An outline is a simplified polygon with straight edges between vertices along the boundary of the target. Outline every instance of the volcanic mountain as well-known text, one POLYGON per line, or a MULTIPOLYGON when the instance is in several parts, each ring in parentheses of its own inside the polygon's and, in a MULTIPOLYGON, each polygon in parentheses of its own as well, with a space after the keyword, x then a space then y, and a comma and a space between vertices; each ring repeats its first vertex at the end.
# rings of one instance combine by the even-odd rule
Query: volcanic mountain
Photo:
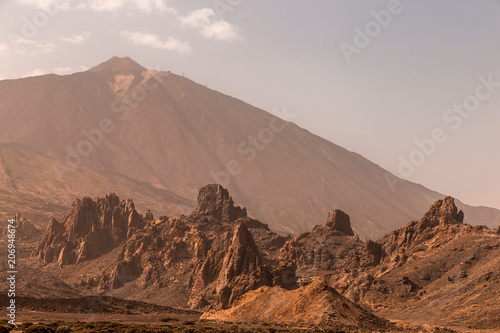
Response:
MULTIPOLYGON (((434 201, 445 196, 419 185, 397 178, 363 157, 316 136, 290 122, 286 112, 276 116, 172 73, 148 70, 129 58, 113 58, 84 72, 61 76, 52 74, 0 82, 0 198, 6 218, 20 212, 36 225, 45 227, 51 215, 60 215, 75 197, 102 196, 111 191, 122 197, 133 197, 139 209, 151 209, 153 213, 181 214, 189 212, 195 206, 197 189, 208 183, 219 183, 228 188, 237 202, 247 207, 254 217, 266 222, 275 230, 294 234, 305 231, 322 222, 325 216, 337 207, 351 213, 353 231, 363 237, 376 238, 423 214, 434 201)), ((500 210, 462 205, 468 223, 495 226, 500 223, 500 210)))

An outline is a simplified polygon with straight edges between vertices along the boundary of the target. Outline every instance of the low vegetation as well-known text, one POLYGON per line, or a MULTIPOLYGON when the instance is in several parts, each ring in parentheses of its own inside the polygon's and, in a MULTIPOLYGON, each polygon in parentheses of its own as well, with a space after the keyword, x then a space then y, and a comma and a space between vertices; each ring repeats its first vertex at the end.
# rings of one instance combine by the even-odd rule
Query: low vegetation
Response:
MULTIPOLYGON (((303 332, 346 333, 350 332, 354 333, 369 332, 364 330, 343 330, 323 328, 321 329, 316 326, 304 327, 306 326, 296 327, 281 325, 277 325, 266 323, 257 323, 254 325, 232 325, 224 327, 220 325, 214 326, 208 326, 206 321, 185 321, 180 324, 173 325, 165 324, 158 325, 148 324, 128 324, 105 321, 96 322, 66 321, 59 321, 39 323, 26 322, 19 324, 15 327, 3 319, 0 323, 0 333, 9 332, 13 330, 30 333, 88 333, 92 332, 103 333, 119 332, 130 333, 197 333, 205 332, 214 333, 248 333, 252 332, 265 333, 280 333, 291 332, 296 333, 303 332)), ((430 333, 441 332, 452 333, 456 331, 436 327, 426 330, 421 327, 407 325, 395 327, 394 332, 426 332, 430 333)), ((178 319, 165 317, 169 321, 178 321, 178 319)), ((379 332, 391 332, 393 331, 379 330, 379 332)))

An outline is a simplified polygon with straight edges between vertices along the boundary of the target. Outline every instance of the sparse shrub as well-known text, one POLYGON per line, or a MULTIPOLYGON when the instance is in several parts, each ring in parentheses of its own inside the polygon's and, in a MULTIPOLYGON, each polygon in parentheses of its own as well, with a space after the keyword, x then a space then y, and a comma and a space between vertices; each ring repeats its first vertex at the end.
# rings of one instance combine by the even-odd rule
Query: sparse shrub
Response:
POLYGON ((10 332, 10 329, 6 327, 8 326, 3 325, 1 326, 0 327, 0 333, 6 333, 10 332))
POLYGON ((22 329, 23 330, 33 325, 33 323, 31 322, 25 322, 17 325, 19 329, 22 329))
POLYGON ((167 317, 163 317, 158 320, 161 322, 177 321, 179 321, 179 319, 177 318, 167 317))
POLYGON ((23 332, 28 333, 54 333, 54 330, 44 325, 40 325, 38 324, 36 325, 32 325, 23 330, 23 332))
POLYGON ((70 333, 74 331, 68 326, 59 326, 56 330, 55 332, 58 333, 70 333))
POLYGON ((134 328, 129 328, 124 332, 127 333, 136 333, 140 332, 137 328, 133 327, 134 328))
MULTIPOLYGON (((0 320, 0 327, 2 327, 8 331, 10 331, 15 328, 15 325, 10 324, 8 321, 9 320, 0 320)), ((0 329, 0 333, 1 332, 6 330, 0 329)))

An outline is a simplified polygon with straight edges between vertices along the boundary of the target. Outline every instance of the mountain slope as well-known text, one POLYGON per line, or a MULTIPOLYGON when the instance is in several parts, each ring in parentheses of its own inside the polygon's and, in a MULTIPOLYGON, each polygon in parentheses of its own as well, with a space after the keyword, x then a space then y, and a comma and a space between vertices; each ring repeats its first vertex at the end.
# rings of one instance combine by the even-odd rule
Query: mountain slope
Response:
POLYGON ((126 176, 118 174, 107 177, 85 168, 78 167, 72 172, 66 173, 63 179, 59 179, 53 168, 53 163, 61 163, 60 160, 38 153, 31 149, 15 144, 0 143, 0 200, 2 207, 0 218, 6 219, 11 217, 20 211, 36 225, 45 228, 51 216, 58 216, 65 211, 68 204, 78 197, 99 195, 103 196, 108 188, 114 189, 119 196, 137 197, 136 202, 141 209, 148 207, 161 211, 167 211, 173 214, 187 213, 190 209, 191 202, 169 191, 156 188, 146 183, 137 181, 126 176))
MULTIPOLYGON (((414 183, 399 180, 393 183, 387 179, 388 172, 359 155, 346 150, 290 123, 239 100, 206 88, 188 79, 166 72, 148 71, 129 58, 113 58, 85 72, 64 76, 46 75, 18 80, 0 81, 0 143, 16 143, 59 161, 52 164, 52 176, 66 184, 74 184, 71 178, 75 172, 72 163, 89 172, 117 182, 104 191, 122 192, 114 188, 121 187, 124 190, 134 191, 130 182, 151 186, 151 192, 179 193, 184 199, 180 206, 188 202, 193 208, 197 189, 208 183, 219 182, 230 190, 236 201, 241 202, 254 214, 254 217, 266 222, 275 230, 296 234, 322 222, 326 214, 336 208, 351 212, 354 231, 363 237, 375 238, 424 213, 430 204, 443 196, 414 183)), ((500 224, 500 210, 463 206, 469 223, 482 223, 491 226, 500 224)), ((164 212, 165 198, 155 195, 149 198, 154 213, 164 212)), ((36 197, 48 205, 55 202, 52 197, 41 192, 36 197)), ((167 203, 175 212, 186 210, 179 206, 179 199, 167 203)), ((31 182, 31 172, 15 180, 31 182)), ((120 193, 121 196, 138 198, 127 193, 120 193)), ((90 196, 104 193, 81 193, 90 196)), ((87 186, 84 179, 79 185, 87 186)))

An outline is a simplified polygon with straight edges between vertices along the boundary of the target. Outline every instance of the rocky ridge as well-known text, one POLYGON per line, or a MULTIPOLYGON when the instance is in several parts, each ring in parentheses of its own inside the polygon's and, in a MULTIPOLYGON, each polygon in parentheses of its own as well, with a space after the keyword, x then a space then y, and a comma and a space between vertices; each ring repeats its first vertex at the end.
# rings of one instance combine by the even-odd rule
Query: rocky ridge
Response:
MULTIPOLYGON (((212 183, 199 190, 197 205, 191 214, 173 218, 162 216, 156 219, 149 211, 144 217, 136 212, 131 201, 121 201, 112 194, 100 199, 76 201, 60 223, 53 219, 34 255, 42 262, 71 266, 74 271, 85 266, 78 282, 80 288, 108 293, 115 296, 150 301, 160 304, 167 298, 173 305, 206 310, 211 308, 211 319, 234 317, 238 313, 242 319, 256 315, 244 312, 272 296, 290 303, 311 285, 313 290, 320 290, 318 283, 337 290, 344 303, 349 300, 388 318, 435 323, 439 321, 457 324, 457 316, 452 314, 429 321, 438 300, 450 308, 459 304, 460 293, 453 291, 454 287, 470 294, 468 319, 481 314, 483 327, 495 327, 494 311, 477 309, 478 304, 495 302, 495 292, 500 292, 500 278, 497 273, 500 269, 500 235, 498 230, 464 224, 464 216, 450 196, 436 201, 421 220, 413 221, 378 240, 361 241, 352 231, 349 216, 340 210, 331 211, 325 224, 315 226, 312 230, 293 237, 281 236, 270 230, 267 225, 249 217, 245 209, 236 206, 226 189, 212 183), (101 242, 90 254, 81 250, 94 241, 101 242), (100 261, 98 271, 92 261, 107 257, 115 259, 100 261), (97 229, 103 238, 92 238, 97 229)), ((311 322, 320 322, 329 316, 324 317, 310 318, 311 322)))
MULTIPOLYGON (((78 282, 82 287, 119 292, 122 288, 133 285, 140 290, 152 290, 160 288, 176 295, 179 299, 178 305, 194 308, 202 308, 213 305, 228 307, 239 296, 258 287, 275 285, 288 286, 295 284, 293 267, 285 264, 274 267, 264 263, 257 244, 250 230, 255 230, 260 244, 269 251, 276 250, 276 245, 284 242, 284 238, 271 232, 265 224, 247 217, 246 209, 236 206, 226 189, 219 185, 213 184, 203 187, 199 192, 197 205, 190 216, 183 215, 177 218, 169 218, 165 216, 155 219, 150 212, 144 218, 138 214, 136 223, 143 226, 130 231, 127 236, 116 240, 113 244, 118 244, 119 254, 115 263, 100 271, 87 274, 78 282)), ((39 260, 46 260, 48 251, 44 251, 48 243, 61 247, 66 243, 53 240, 55 235, 65 235, 70 227, 64 228, 52 221, 40 246, 39 260)), ((80 238, 87 239, 92 232, 88 231, 80 238)), ((76 211, 85 209, 77 204, 76 211)))

